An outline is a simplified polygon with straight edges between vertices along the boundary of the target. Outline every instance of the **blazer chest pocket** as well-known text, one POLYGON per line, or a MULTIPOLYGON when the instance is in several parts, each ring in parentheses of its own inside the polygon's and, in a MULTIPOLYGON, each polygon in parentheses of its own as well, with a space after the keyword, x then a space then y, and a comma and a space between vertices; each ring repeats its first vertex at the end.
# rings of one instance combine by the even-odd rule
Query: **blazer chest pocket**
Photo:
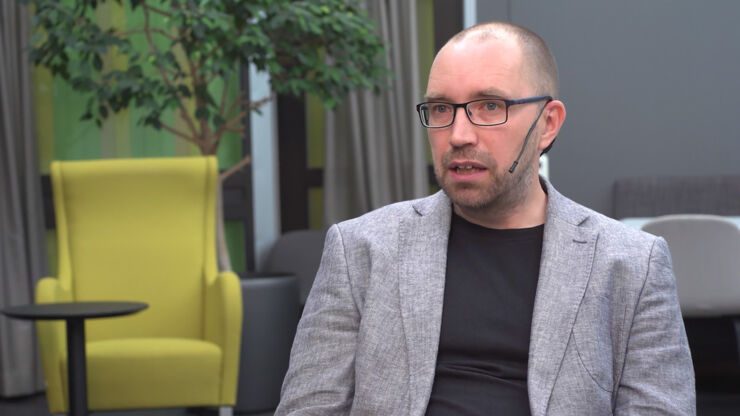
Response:
POLYGON ((580 306, 573 329, 573 338, 578 358, 585 370, 597 385, 602 389, 609 392, 613 392, 613 347, 611 331, 612 315, 610 300, 602 296, 585 296, 580 306))

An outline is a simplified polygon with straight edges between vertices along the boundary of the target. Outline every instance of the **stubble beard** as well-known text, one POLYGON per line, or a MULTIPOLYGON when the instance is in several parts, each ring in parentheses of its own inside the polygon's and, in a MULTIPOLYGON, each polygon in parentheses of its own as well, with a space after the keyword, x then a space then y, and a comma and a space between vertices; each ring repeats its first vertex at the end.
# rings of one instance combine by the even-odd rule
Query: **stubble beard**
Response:
POLYGON ((509 173, 508 169, 499 171, 498 163, 487 154, 477 152, 473 149, 462 149, 464 150, 447 152, 443 155, 441 166, 435 166, 435 175, 438 183, 450 199, 454 205, 467 212, 484 212, 489 215, 496 215, 510 213, 525 202, 534 177, 533 172, 534 166, 530 149, 526 153, 513 173, 509 173), (445 168, 455 158, 459 159, 474 160, 485 165, 487 169, 488 179, 480 183, 471 184, 453 183, 445 168))

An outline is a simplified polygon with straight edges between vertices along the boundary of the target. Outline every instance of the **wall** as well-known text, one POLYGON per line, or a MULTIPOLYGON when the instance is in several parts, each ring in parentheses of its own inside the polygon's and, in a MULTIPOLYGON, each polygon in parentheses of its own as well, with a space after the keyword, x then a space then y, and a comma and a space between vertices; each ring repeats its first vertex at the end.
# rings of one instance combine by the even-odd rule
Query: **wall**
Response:
POLYGON ((616 178, 632 176, 740 174, 740 134, 737 128, 740 99, 740 84, 737 79, 740 71, 740 25, 735 24, 740 12, 740 2, 726 1, 702 2, 683 0, 620 1, 616 2, 577 0, 554 2, 543 0, 477 0, 477 21, 508 20, 532 29, 547 41, 558 61, 561 81, 561 97, 567 108, 567 120, 550 155, 550 178, 559 190, 573 199, 608 215, 612 214, 611 188, 616 178))

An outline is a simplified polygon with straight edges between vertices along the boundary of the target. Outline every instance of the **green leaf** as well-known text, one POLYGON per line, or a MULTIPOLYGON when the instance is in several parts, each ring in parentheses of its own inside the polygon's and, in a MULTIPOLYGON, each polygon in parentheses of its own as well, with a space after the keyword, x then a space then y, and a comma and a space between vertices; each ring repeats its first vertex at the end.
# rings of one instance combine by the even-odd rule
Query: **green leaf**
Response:
POLYGON ((213 119, 214 124, 218 127, 223 126, 221 125, 225 124, 225 120, 218 114, 214 114, 213 119))
POLYGON ((207 108, 203 107, 199 107, 201 108, 196 109, 195 114, 196 118, 200 119, 207 120, 209 116, 209 112, 207 108))
POLYGON ((93 57, 93 66, 97 71, 101 71, 103 67, 103 62, 100 56, 101 55, 95 54, 93 57))

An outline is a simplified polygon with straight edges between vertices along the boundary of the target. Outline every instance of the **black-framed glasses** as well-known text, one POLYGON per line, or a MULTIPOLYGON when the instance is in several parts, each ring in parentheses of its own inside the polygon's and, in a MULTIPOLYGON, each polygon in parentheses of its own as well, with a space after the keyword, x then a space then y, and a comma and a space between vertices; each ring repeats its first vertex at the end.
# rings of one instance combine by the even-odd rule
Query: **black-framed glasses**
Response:
POLYGON ((453 125, 458 108, 464 108, 466 115, 472 124, 480 126, 493 126, 503 124, 508 120, 508 110, 510 106, 547 100, 548 102, 554 99, 550 96, 537 96, 514 100, 498 99, 480 99, 474 100, 464 103, 453 103, 437 101, 425 102, 418 104, 416 108, 423 126, 429 128, 443 128, 453 125))

